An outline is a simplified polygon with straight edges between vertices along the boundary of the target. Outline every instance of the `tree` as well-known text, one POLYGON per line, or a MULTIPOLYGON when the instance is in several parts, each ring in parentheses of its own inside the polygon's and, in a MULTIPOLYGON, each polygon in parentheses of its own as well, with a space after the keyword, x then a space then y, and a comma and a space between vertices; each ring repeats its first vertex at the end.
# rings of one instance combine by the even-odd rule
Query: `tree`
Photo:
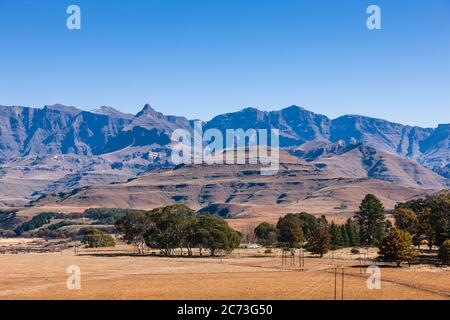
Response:
POLYGON ((418 221, 417 214, 412 210, 408 208, 396 208, 393 213, 393 215, 395 219, 395 224, 396 228, 401 230, 406 231, 413 235, 417 233, 417 227, 418 221))
POLYGON ((320 256, 321 257, 329 251, 330 247, 331 238, 330 235, 328 228, 324 226, 322 226, 315 229, 310 236, 308 243, 308 247, 310 251, 314 254, 319 254, 320 256))
POLYGON ((398 204, 396 208, 406 208, 410 209, 416 213, 418 217, 427 209, 432 210, 428 221, 421 221, 425 223, 425 234, 421 234, 421 231, 424 232, 423 228, 418 230, 418 235, 426 238, 431 235, 430 228, 433 232, 433 242, 439 246, 446 240, 450 238, 450 190, 444 190, 435 194, 428 195, 424 198, 415 199, 404 203, 398 204))
POLYGON ((91 229, 86 232, 82 240, 82 243, 86 245, 87 247, 91 248, 110 247, 114 247, 115 243, 114 238, 110 235, 100 230, 96 229, 91 229))
POLYGON ((206 215, 207 216, 200 216, 195 227, 196 243, 200 248, 209 248, 211 256, 214 256, 218 250, 227 252, 228 253, 239 246, 241 239, 241 234, 229 227, 229 225, 222 219, 218 217, 206 215))
POLYGON ((144 254, 145 248, 145 236, 147 231, 151 224, 148 213, 135 211, 137 212, 129 212, 127 215, 116 222, 116 227, 118 231, 124 234, 123 239, 130 244, 134 244, 138 249, 139 254, 144 254))
POLYGON ((274 244, 277 240, 277 230, 275 226, 270 224, 266 222, 262 222, 254 231, 254 233, 260 244, 265 245, 270 245, 274 244))
POLYGON ((329 224, 325 216, 326 215, 321 215, 321 216, 318 220, 318 227, 324 227, 328 228, 329 224))
POLYGON ((289 214, 284 217, 280 219, 277 225, 278 234, 278 238, 279 242, 283 243, 291 248, 299 247, 304 240, 304 236, 302 227, 298 218, 293 214, 289 214))
POLYGON ((55 214, 53 213, 45 212, 39 214, 35 216, 30 220, 22 224, 13 231, 19 236, 23 234, 25 232, 37 229, 45 225, 50 223, 51 219, 53 218, 55 214))
POLYGON ((334 250, 335 249, 343 246, 343 241, 342 234, 338 225, 336 225, 333 221, 330 226, 329 231, 331 238, 331 244, 334 250))
POLYGON ((344 226, 346 225, 343 225, 339 226, 341 234, 342 234, 343 243, 343 247, 346 248, 350 247, 350 242, 346 227, 344 226))
POLYGON ((440 246, 438 258, 440 259, 443 264, 447 264, 447 266, 450 262, 450 240, 445 240, 441 246, 440 246))
POLYGON ((390 234, 382 240, 379 249, 380 258, 384 261, 395 262, 400 267, 401 262, 405 261, 409 262, 416 256, 416 252, 413 246, 412 239, 411 235, 407 231, 403 231, 398 229, 392 229, 390 234))
POLYGON ((308 238, 313 231, 318 227, 319 223, 318 219, 312 215, 305 212, 301 212, 303 213, 296 214, 300 222, 305 239, 306 238, 308 238))
POLYGON ((356 224, 354 222, 352 219, 348 219, 345 225, 345 226, 349 240, 349 245, 352 247, 359 247, 360 245, 360 239, 356 224))
POLYGON ((182 248, 187 245, 188 233, 192 227, 195 214, 193 210, 184 205, 172 205, 152 210, 149 214, 149 218, 151 222, 148 228, 146 228, 144 236, 145 242, 148 247, 162 249, 165 255, 172 255, 175 248, 182 248))
POLYGON ((360 233, 361 241, 364 245, 371 246, 379 244, 386 234, 385 227, 386 227, 385 220, 385 210, 382 204, 378 198, 371 194, 368 194, 362 201, 358 213, 356 213, 355 217, 360 229, 360 233))
POLYGON ((417 226, 419 234, 424 237, 427 241, 429 248, 430 252, 431 251, 434 243, 435 235, 435 231, 433 227, 432 218, 432 213, 430 208, 424 208, 419 214, 417 218, 418 222, 418 226, 417 226))

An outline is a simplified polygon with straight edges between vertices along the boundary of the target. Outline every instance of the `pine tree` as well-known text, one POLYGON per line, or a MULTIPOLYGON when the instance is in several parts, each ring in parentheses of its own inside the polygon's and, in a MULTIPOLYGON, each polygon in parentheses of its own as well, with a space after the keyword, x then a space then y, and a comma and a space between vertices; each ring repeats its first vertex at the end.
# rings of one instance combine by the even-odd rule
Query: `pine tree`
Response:
POLYGON ((344 241, 339 226, 332 222, 331 227, 330 225, 331 244, 334 247, 341 247, 344 245, 344 241))
POLYGON ((379 244, 386 235, 385 210, 381 201, 372 194, 368 194, 362 201, 360 207, 359 206, 360 211, 355 215, 356 220, 360 228, 360 237, 362 244, 369 246, 373 246, 379 244))
POLYGON ((360 241, 358 232, 357 227, 355 223, 352 219, 348 219, 345 225, 345 226, 349 240, 349 245, 352 247, 359 247, 360 245, 360 241))
POLYGON ((343 247, 347 248, 350 247, 350 243, 349 238, 345 225, 341 225, 339 228, 342 235, 343 245, 343 247))

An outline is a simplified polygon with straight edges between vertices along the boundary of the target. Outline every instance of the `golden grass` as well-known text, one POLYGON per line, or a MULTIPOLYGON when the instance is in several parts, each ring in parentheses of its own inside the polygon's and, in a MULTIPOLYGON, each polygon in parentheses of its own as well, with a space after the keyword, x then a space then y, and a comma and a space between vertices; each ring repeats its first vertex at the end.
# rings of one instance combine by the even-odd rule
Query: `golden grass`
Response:
MULTIPOLYGON (((334 300, 334 267, 345 267, 344 299, 450 299, 450 269, 420 266, 411 268, 382 268, 382 290, 368 290, 366 283, 368 275, 360 273, 359 262, 344 251, 334 256, 340 258, 332 260, 329 254, 323 260, 307 256, 305 270, 281 266, 280 256, 265 256, 262 250, 238 250, 229 258, 170 258, 155 256, 135 257, 129 255, 133 249, 129 247, 120 247, 113 250, 83 250, 77 257, 70 249, 62 253, 41 254, 0 255, 0 299, 207 299, 321 299, 334 300), (66 283, 68 275, 66 271, 69 265, 78 265, 81 269, 81 290, 77 291, 67 290, 66 283)), ((339 278, 338 285, 338 294, 341 299, 341 283, 339 278)))

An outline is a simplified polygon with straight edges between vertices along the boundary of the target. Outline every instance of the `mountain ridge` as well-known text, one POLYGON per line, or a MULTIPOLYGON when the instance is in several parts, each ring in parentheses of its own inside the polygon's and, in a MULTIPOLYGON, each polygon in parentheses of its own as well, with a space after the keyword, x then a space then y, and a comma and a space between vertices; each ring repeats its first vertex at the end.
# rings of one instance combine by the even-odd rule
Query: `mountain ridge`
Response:
MULTIPOLYGON (((193 121, 181 116, 166 115, 153 109, 150 104, 145 104, 142 110, 134 116, 106 106, 101 107, 91 112, 60 104, 55 104, 37 108, 18 106, 0 106, 0 159, 4 161, 23 156, 59 154, 102 155, 130 147, 157 146, 166 148, 171 144, 170 135, 176 129, 192 130, 193 121)), ((204 130, 214 128, 223 131, 230 129, 280 129, 280 146, 284 148, 293 148, 313 142, 322 143, 331 143, 344 142, 347 146, 362 143, 370 147, 415 161, 448 179, 450 124, 441 124, 436 128, 424 128, 396 123, 381 119, 357 115, 346 115, 333 119, 298 106, 293 105, 276 111, 262 111, 256 108, 248 107, 236 112, 221 114, 204 123, 204 130)))

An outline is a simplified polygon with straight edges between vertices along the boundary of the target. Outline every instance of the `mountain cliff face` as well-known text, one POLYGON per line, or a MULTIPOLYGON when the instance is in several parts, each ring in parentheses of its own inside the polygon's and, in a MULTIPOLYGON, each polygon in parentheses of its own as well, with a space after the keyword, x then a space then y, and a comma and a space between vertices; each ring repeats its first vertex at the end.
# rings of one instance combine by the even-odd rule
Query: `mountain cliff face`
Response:
POLYGON ((57 105, 53 106, 47 106, 42 109, 36 109, 24 107, 0 107, 0 156, 4 158, 10 158, 33 155, 64 154, 93 155, 102 153, 104 147, 112 137, 116 136, 130 120, 99 114, 81 111, 75 108, 57 105))
POLYGON ((204 130, 212 128, 218 129, 224 132, 228 129, 242 129, 246 130, 251 129, 280 129, 280 146, 285 147, 297 146, 309 141, 328 141, 330 136, 330 130, 331 122, 326 116, 318 115, 295 105, 280 111, 266 112, 251 108, 245 109, 239 112, 220 115, 205 124, 204 130))
MULTIPOLYGON (((46 192, 67 192, 72 187, 78 187, 97 183, 118 182, 154 169, 170 167, 170 136, 175 129, 193 130, 193 121, 182 117, 164 115, 147 105, 135 116, 104 106, 90 112, 62 105, 53 105, 38 109, 19 106, 0 106, 0 205, 7 195, 12 199, 20 198, 22 204, 46 192), (27 187, 20 187, 26 179, 27 187), (35 159, 46 159, 44 163, 35 159)), ((294 155, 318 166, 326 167, 330 175, 352 178, 365 178, 382 180, 415 188, 438 189, 449 185, 450 171, 450 124, 443 124, 435 129, 406 126, 379 119, 350 115, 333 120, 300 107, 292 106, 279 111, 265 112, 251 107, 238 112, 220 115, 205 123, 204 130, 214 128, 224 132, 228 129, 280 129, 280 145, 294 155)))
MULTIPOLYGON (((365 145, 390 154, 414 160, 445 177, 449 178, 450 146, 450 124, 444 124, 435 129, 415 127, 394 123, 385 120, 355 115, 348 115, 332 120, 325 116, 316 114, 297 106, 292 106, 281 111, 265 112, 250 108, 234 113, 220 115, 208 122, 205 129, 212 128, 217 128, 222 131, 240 128, 246 130, 250 128, 275 129, 280 129, 280 144, 283 148, 315 144, 327 145, 327 149, 332 144, 356 145, 361 143, 365 145)), ((323 152, 317 149, 309 151, 323 152)))

